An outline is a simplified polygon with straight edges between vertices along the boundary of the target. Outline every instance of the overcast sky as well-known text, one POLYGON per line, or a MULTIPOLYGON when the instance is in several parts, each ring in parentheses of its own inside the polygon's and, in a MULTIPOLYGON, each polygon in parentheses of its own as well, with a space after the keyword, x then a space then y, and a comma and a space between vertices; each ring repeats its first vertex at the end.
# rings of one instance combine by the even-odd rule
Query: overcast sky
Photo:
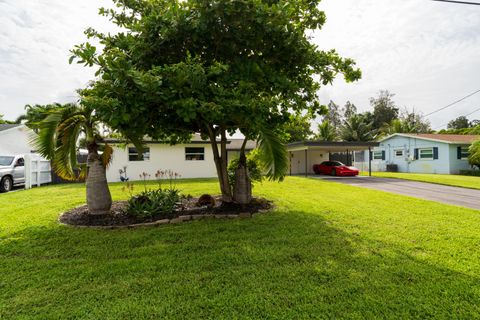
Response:
MULTIPOLYGON (((355 59, 363 74, 363 78, 355 84, 345 84, 341 77, 331 86, 322 88, 320 92, 321 102, 326 104, 331 99, 342 105, 348 100, 356 104, 360 111, 369 109, 369 99, 382 89, 387 89, 396 94, 395 100, 400 107, 412 108, 426 114, 480 89, 480 6, 436 2, 428 0, 324 0, 321 5, 327 16, 327 22, 323 29, 315 35, 315 42, 323 49, 336 49, 343 56, 355 59)), ((93 76, 93 70, 80 66, 68 64, 69 51, 74 45, 85 41, 84 29, 91 25, 102 30, 116 30, 102 17, 98 16, 98 7, 111 4, 106 0, 84 0, 80 1, 50 0, 0 0, 0 114, 4 114, 6 119, 13 119, 23 112, 24 105, 28 104, 75 101, 75 89, 85 86, 93 76)), ((469 113, 480 108, 480 93, 452 107, 429 117, 434 128, 444 125, 452 118, 469 113)), ((469 117, 480 119, 480 111, 469 117)))

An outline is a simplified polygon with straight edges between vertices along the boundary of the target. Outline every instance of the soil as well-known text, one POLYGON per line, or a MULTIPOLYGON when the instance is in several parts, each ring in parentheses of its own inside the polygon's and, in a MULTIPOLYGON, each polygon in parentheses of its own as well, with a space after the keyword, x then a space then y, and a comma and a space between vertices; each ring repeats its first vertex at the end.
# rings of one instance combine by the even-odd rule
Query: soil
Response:
POLYGON ((109 214, 95 215, 89 214, 87 206, 85 205, 72 209, 62 214, 59 218, 60 223, 78 226, 123 226, 135 224, 152 222, 165 219, 173 219, 185 215, 237 215, 241 213, 255 213, 273 208, 272 202, 262 198, 254 198, 248 205, 241 205, 234 203, 223 203, 218 195, 215 199, 215 206, 211 207, 203 206, 197 206, 198 198, 185 198, 179 203, 174 211, 169 213, 156 215, 148 218, 141 218, 130 215, 126 212, 127 206, 127 201, 114 201, 109 214))

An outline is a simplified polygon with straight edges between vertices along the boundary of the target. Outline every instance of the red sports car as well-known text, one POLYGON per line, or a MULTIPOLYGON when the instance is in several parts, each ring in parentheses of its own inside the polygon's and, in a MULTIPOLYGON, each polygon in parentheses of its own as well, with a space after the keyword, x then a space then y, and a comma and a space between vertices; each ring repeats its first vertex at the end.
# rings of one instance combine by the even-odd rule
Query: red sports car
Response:
POLYGON ((313 171, 317 174, 323 174, 335 176, 355 176, 359 174, 359 170, 356 168, 351 166, 347 166, 342 163, 338 161, 325 161, 320 164, 313 165, 313 171))

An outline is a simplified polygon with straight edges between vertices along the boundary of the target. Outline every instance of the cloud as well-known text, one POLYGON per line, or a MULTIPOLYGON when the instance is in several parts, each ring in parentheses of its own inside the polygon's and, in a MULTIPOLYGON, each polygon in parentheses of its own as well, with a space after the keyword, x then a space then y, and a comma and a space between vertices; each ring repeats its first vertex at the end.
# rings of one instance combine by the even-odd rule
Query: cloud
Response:
MULTIPOLYGON (((346 85, 341 77, 331 86, 323 87, 319 93, 323 104, 331 99, 340 104, 350 100, 362 110, 369 109, 368 99, 382 89, 387 89, 396 94, 396 103, 427 113, 445 105, 480 88, 480 61, 478 57, 480 46, 480 7, 422 0, 323 0, 320 6, 327 14, 327 22, 322 31, 315 34, 314 41, 323 49, 335 48, 342 56, 354 58, 363 72, 363 79, 356 83, 346 85)), ((0 113, 12 119, 21 113, 25 104, 64 102, 76 99, 75 90, 86 85, 93 77, 94 70, 77 65, 68 65, 69 50, 86 40, 83 31, 90 26, 103 30, 114 31, 115 27, 106 19, 98 15, 98 7, 112 5, 109 0, 83 0, 78 2, 58 0, 45 1, 31 0, 0 0, 0 113)), ((466 114, 480 106, 480 93, 453 107, 429 117, 434 126, 438 126, 459 115, 466 114)), ((471 116, 480 117, 480 112, 471 116)))
POLYGON ((110 5, 110 1, 85 0, 76 3, 59 0, 44 1, 24 0, 5 0, 0 2, 0 71, 0 114, 5 114, 5 118, 13 119, 22 112, 24 105, 28 104, 75 101, 76 97, 75 90, 84 86, 93 76, 94 70, 77 65, 68 65, 69 51, 74 45, 84 42, 86 38, 83 32, 88 26, 93 26, 102 30, 114 30, 109 21, 97 15, 98 7, 110 5))
MULTIPOLYGON (((369 109, 368 98, 375 95, 378 90, 387 89, 396 94, 395 100, 399 105, 413 108, 426 114, 479 89, 480 61, 477 56, 480 49, 480 7, 430 1, 404 0, 376 1, 372 0, 325 0, 321 5, 327 16, 327 22, 323 29, 315 35, 315 41, 323 49, 334 48, 344 56, 354 58, 363 73, 363 79, 353 84, 346 84, 342 81, 336 81, 333 86, 323 88, 319 96, 326 101, 330 99, 342 104, 349 100, 353 102, 362 110, 369 109)), ((457 116, 469 113, 480 106, 480 93, 453 107, 429 117, 434 127, 440 125, 457 116)), ((480 112, 471 116, 480 118, 480 112)))

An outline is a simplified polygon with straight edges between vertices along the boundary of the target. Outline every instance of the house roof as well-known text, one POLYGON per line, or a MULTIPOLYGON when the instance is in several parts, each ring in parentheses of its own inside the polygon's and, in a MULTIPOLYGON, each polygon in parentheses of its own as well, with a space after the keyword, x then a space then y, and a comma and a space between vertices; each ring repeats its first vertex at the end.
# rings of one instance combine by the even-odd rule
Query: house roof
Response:
POLYGON ((353 151, 366 150, 371 147, 375 147, 379 146, 379 142, 349 141, 297 141, 299 142, 294 142, 287 145, 287 151, 295 151, 313 149, 319 149, 326 150, 329 152, 343 152, 348 150, 353 151))
MULTIPOLYGON (((243 143, 244 139, 229 139, 230 143, 228 144, 227 145, 227 150, 240 150, 243 143)), ((245 148, 247 150, 252 150, 256 148, 258 146, 257 145, 256 141, 248 140, 245 148)))
MULTIPOLYGON (((233 139, 228 139, 227 144, 227 150, 231 150, 233 151, 240 150, 243 143, 244 139, 237 139, 231 138, 233 139)), ((199 134, 193 134, 191 141, 186 144, 206 144, 210 143, 210 140, 203 140, 199 134)), ((168 144, 168 142, 163 141, 153 140, 147 137, 143 141, 143 143, 148 144, 168 144)), ((125 143, 125 140, 114 138, 105 138, 104 141, 112 144, 125 143)), ((256 148, 257 144, 255 141, 248 140, 246 146, 245 150, 252 150, 256 148)), ((221 140, 216 140, 219 142, 221 140)))
POLYGON ((395 136, 399 136, 415 138, 425 140, 445 143, 452 144, 470 144, 474 141, 480 139, 480 135, 469 135, 447 134, 414 134, 402 133, 398 133, 387 137, 379 141, 384 141, 389 139, 395 136))
POLYGON ((22 124, 0 124, 0 132, 3 131, 11 129, 17 127, 22 126, 22 124))

